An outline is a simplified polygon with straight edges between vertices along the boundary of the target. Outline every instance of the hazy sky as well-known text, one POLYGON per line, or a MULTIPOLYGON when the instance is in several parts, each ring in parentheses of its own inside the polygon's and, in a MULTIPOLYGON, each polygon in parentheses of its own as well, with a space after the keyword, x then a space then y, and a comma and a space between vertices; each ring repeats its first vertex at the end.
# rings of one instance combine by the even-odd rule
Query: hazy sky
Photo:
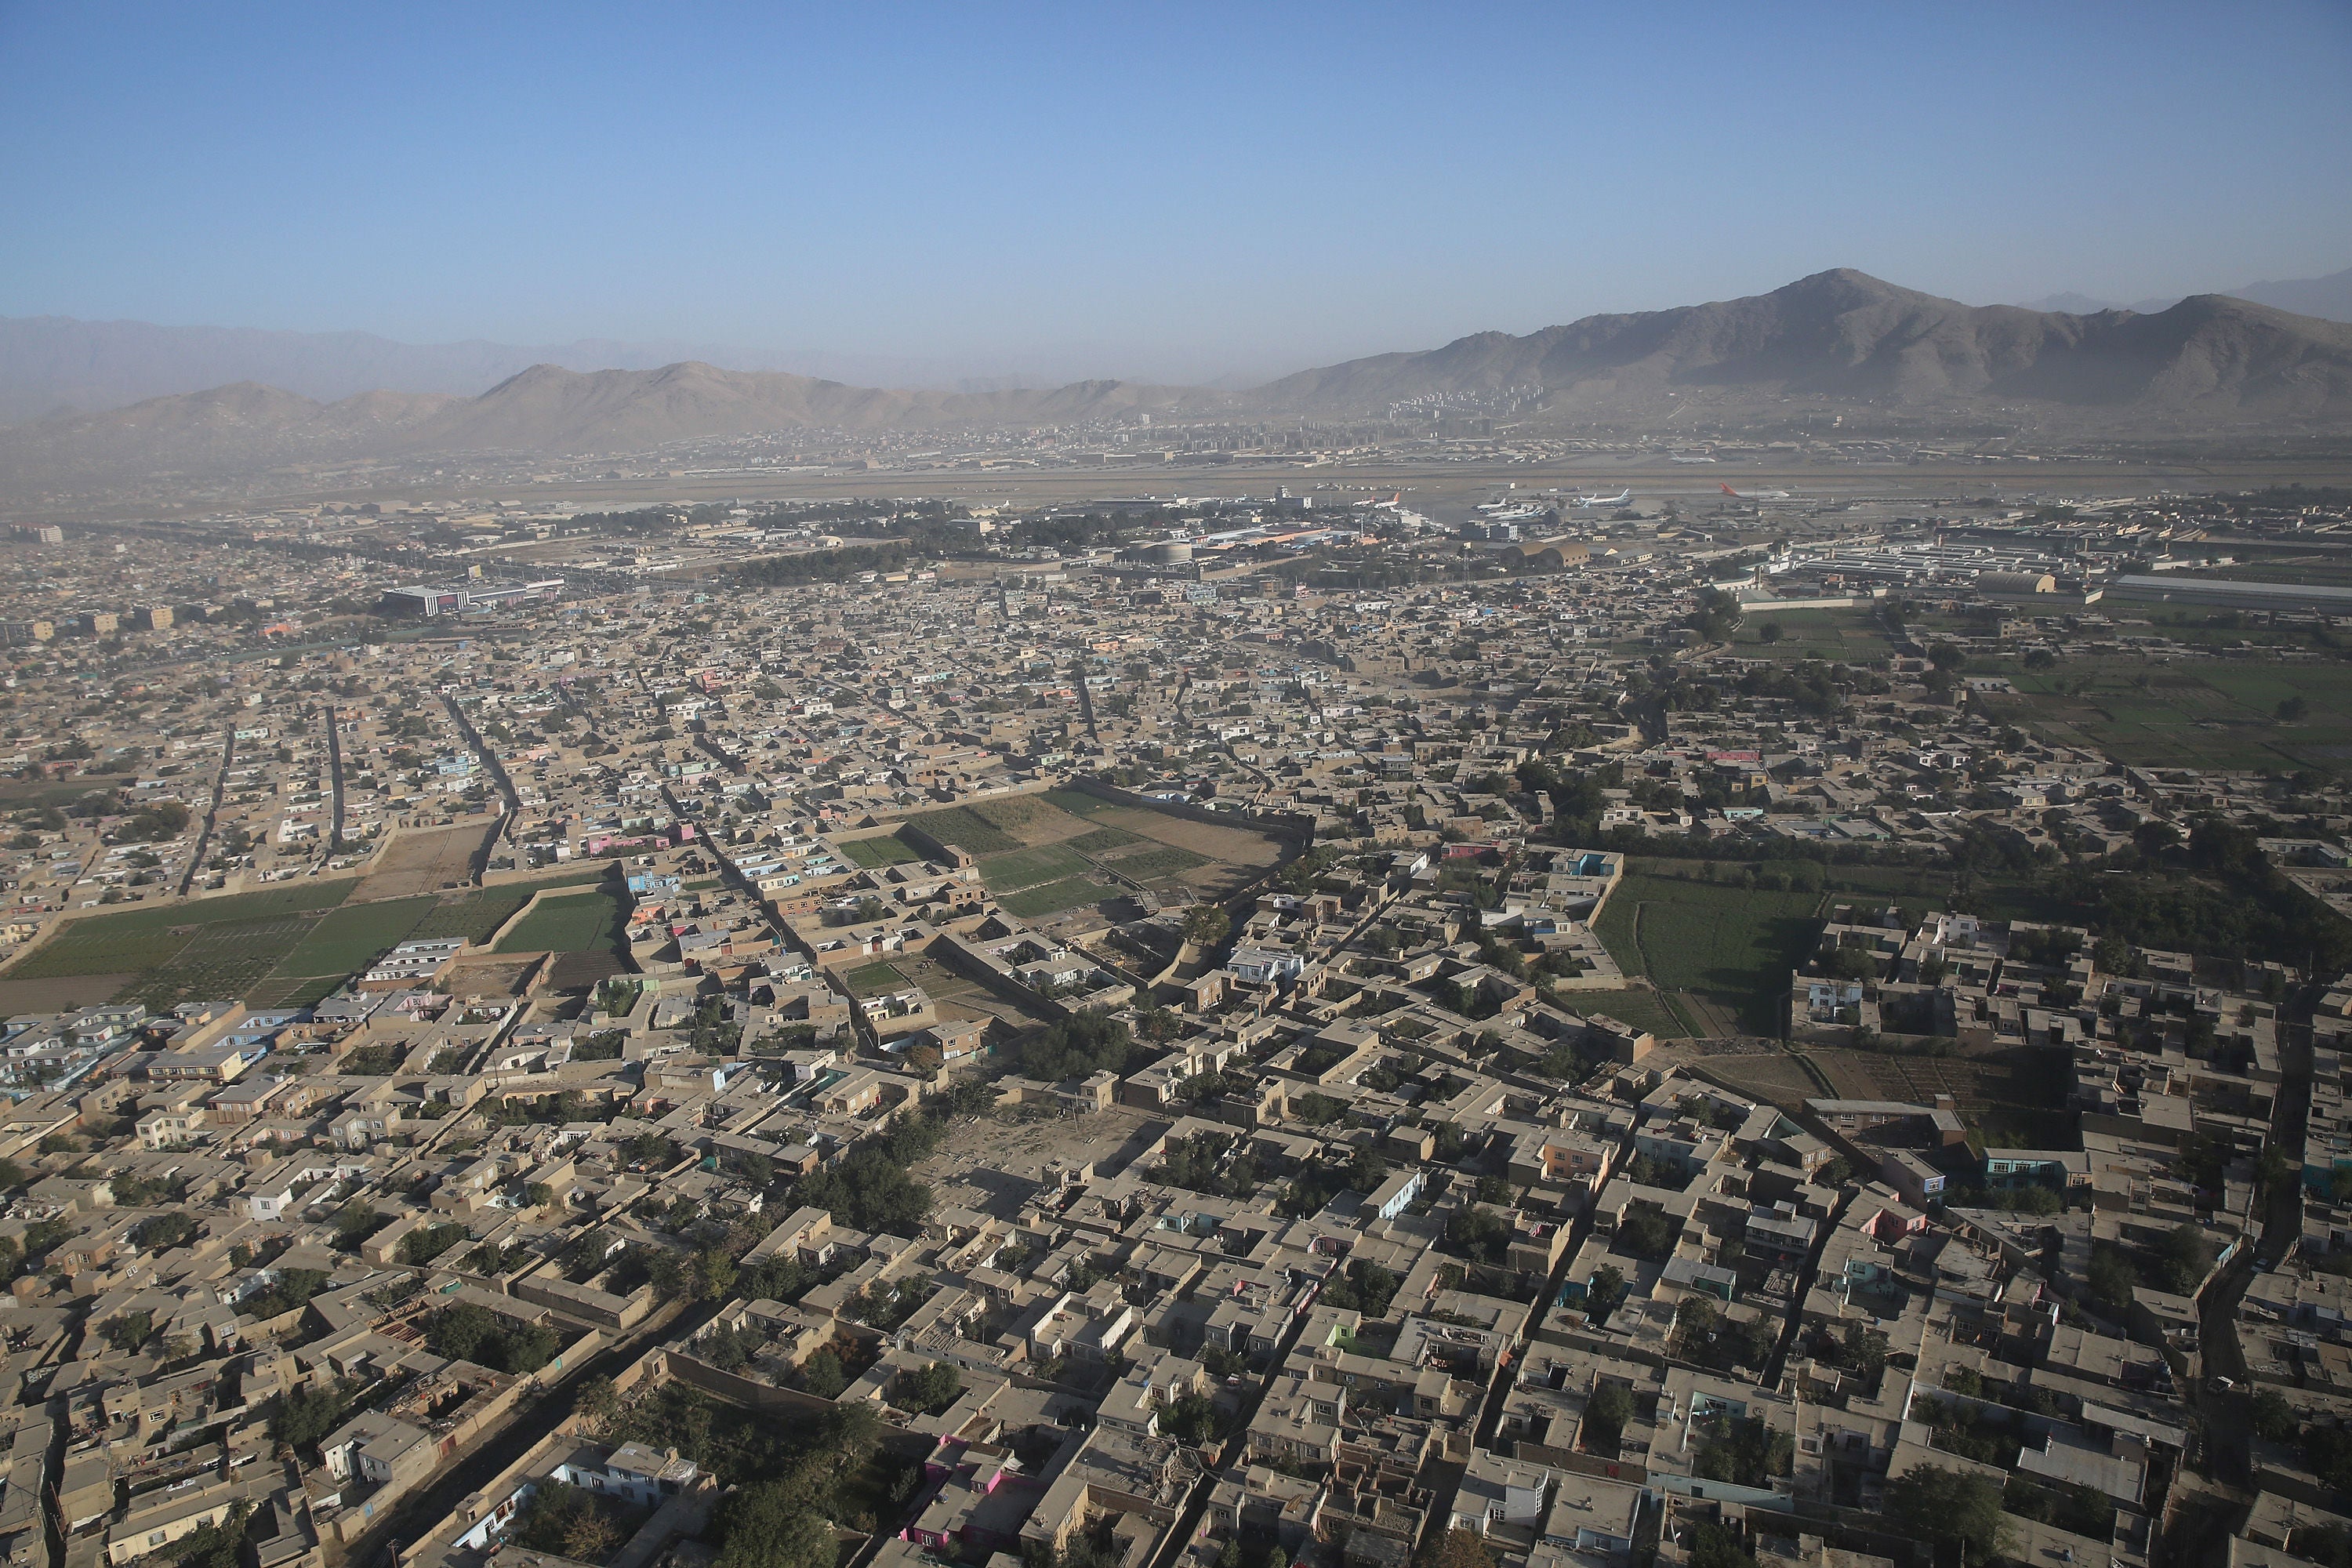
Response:
POLYGON ((1964 4, 1112 5, 51 5, 0 1, 0 311, 539 342, 591 336, 806 348, 984 367, 1185 379, 1271 372, 1456 336, 1755 292, 1834 265, 1981 303, 2072 289, 2125 300, 2340 270, 2352 249, 2352 4, 1964 4))

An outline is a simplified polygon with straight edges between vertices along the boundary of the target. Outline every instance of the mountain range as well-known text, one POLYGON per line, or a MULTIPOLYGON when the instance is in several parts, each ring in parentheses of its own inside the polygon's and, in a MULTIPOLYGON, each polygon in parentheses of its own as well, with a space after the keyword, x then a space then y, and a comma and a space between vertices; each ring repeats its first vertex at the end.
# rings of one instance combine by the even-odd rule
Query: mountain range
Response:
MULTIPOLYGON (((2352 268, 2321 278, 2259 282, 2227 290, 2228 295, 2295 313, 2342 322, 2352 322, 2352 268)), ((2066 290, 2025 303, 2025 309, 2087 314, 2105 310, 2126 309, 2142 313, 2161 312, 2179 301, 2177 297, 2158 297, 2126 304, 2066 290)))
POLYGON ((1786 419, 1790 399, 1872 409, 1919 420, 1982 416, 2121 432, 2278 427, 2352 430, 2352 327, 2222 295, 2194 296, 2160 311, 2041 311, 2015 306, 1972 307, 1838 268, 1758 296, 1658 311, 1591 317, 1523 336, 1479 332, 1431 351, 1372 355, 1233 393, 1093 380, 1053 388, 972 392, 890 391, 789 374, 724 370, 698 362, 583 372, 535 363, 474 396, 376 389, 327 402, 250 381, 0 430, 0 466, 19 490, 78 488, 164 473, 215 477, 279 465, 444 455, 555 456, 641 452, 666 443, 803 429, 864 431, 1055 425, 1135 417, 1381 417, 1402 404, 1508 405, 1523 421, 1655 428, 1694 409, 1722 424, 1786 419))

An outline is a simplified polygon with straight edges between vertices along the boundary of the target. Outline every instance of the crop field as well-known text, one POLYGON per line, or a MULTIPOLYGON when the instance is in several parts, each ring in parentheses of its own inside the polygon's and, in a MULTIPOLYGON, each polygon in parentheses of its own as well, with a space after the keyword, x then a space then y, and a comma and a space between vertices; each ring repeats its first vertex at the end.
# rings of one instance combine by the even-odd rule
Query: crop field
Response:
POLYGON ((2352 758, 2352 668, 2335 663, 2288 663, 2269 659, 2189 659, 2152 667, 2145 660, 2116 658, 2071 661, 2052 671, 2005 670, 2019 695, 1991 699, 1990 710, 2003 719, 2032 726, 2060 742, 2097 746, 2128 764, 2210 768, 2333 766, 2352 758), (2305 710, 2291 721, 2279 718, 2279 705, 2299 698, 2305 710))
POLYGON ((1110 807, 1111 803, 1080 791, 1063 789, 1045 791, 1042 799, 1065 811, 1084 817, 1091 817, 1110 807))
POLYGON ((1090 868, 1087 858, 1065 845, 1050 844, 995 856, 980 862, 981 872, 990 889, 1000 892, 1013 891, 1085 872, 1090 868))
POLYGON ((904 819, 944 845, 955 846, 976 855, 994 854, 1022 848, 1024 840, 996 826, 966 807, 958 806, 922 813, 904 819))
POLYGON ((1181 897, 1217 898, 1281 859, 1282 844, 1248 826, 1197 821, 1148 808, 1116 805, 1076 791, 1056 790, 1036 795, 982 799, 914 815, 906 822, 977 855, 983 879, 1010 912, 1027 918, 1118 896, 1106 873, 1181 897))
POLYGON ((916 849, 894 834, 841 842, 838 846, 845 858, 859 868, 869 869, 918 860, 922 858, 916 849))
POLYGON ((843 978, 853 995, 862 997, 881 994, 903 989, 908 984, 907 976, 889 961, 877 961, 851 971, 843 978))
POLYGON ((1101 858, 1100 864, 1139 882, 1149 883, 1174 879, 1212 863, 1208 858, 1181 847, 1159 847, 1129 853, 1119 853, 1101 858))
POLYGON ((1823 1086, 1807 1070, 1805 1059, 1780 1052, 1703 1057, 1696 1064, 1733 1089, 1790 1110, 1798 1109, 1805 1099, 1824 1097, 1823 1086))
POLYGON ((2014 1047, 1977 1055, 1935 1058, 1826 1048, 1811 1049, 1804 1055, 1831 1082, 1838 1098, 1890 1100, 1931 1106, 1937 1093, 1953 1094, 1963 1115, 1987 1145, 2000 1147, 2053 1147, 2070 1143, 2074 1119, 2065 1107, 2064 1053, 2045 1047, 2014 1047))
POLYGON ((1658 993, 1638 987, 1620 990, 1563 993, 1562 1005, 1572 1012, 1612 1017, 1665 1039, 1683 1037, 1690 1032, 1658 993))
POLYGON ((1862 665, 1881 662, 1892 657, 1894 647, 1868 609, 1853 608, 1773 611, 1764 607, 1750 607, 1730 640, 1740 657, 1802 661, 1810 659, 1862 665), (1765 641, 1764 627, 1775 624, 1782 634, 1776 641, 1765 641))
POLYGON ((355 885, 348 880, 307 883, 220 898, 95 915, 76 921, 8 973, 8 979, 27 979, 144 970, 168 960, 205 928, 322 910, 341 903, 355 885))
POLYGON ((540 889, 600 879, 604 868, 585 868, 537 883, 469 892, 448 898, 425 895, 368 902, 345 901, 363 882, 318 882, 98 916, 73 923, 1 983, 70 984, 71 1000, 85 1005, 120 995, 160 1009, 185 1000, 240 999, 258 1006, 305 1005, 331 993, 352 973, 400 942, 447 935, 482 942, 540 889))
POLYGON ((501 939, 493 951, 503 953, 536 952, 579 952, 617 950, 626 910, 615 893, 601 889, 544 900, 501 939))
POLYGON ((1003 897, 1001 903, 1005 910, 1023 919, 1037 918, 1123 896, 1118 889, 1097 881, 1088 876, 1073 877, 1003 897))
POLYGON ((413 929, 437 903, 429 896, 365 904, 344 904, 316 921, 277 968, 277 978, 326 975, 341 976, 361 969, 382 953, 407 939, 413 929))
POLYGON ((302 942, 315 921, 297 912, 254 921, 207 925, 197 931, 167 961, 146 972, 123 994, 160 1012, 181 1001, 242 999, 302 942))
POLYGON ((1808 891, 1783 891, 1671 879, 1635 871, 1624 877, 1604 910, 1598 929, 1604 943, 1625 973, 1644 975, 1664 991, 1687 994, 1732 1014, 1738 1027, 1757 1034, 1778 1034, 1780 998, 1791 970, 1818 943, 1822 894, 1808 891))

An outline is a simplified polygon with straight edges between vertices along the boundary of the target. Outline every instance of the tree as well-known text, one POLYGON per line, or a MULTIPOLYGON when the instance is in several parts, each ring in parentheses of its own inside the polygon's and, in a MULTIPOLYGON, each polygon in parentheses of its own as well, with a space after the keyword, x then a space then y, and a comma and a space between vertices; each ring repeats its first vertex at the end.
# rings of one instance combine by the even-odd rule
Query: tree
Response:
POLYGON ((2276 705, 2275 715, 2279 721, 2288 723, 2300 723, 2308 714, 2308 701, 2299 694, 2284 698, 2276 705))
POLYGON ((1988 1477, 1954 1471, 1939 1466, 1919 1465, 1886 1483, 1884 1495, 1886 1514, 1905 1533, 1929 1543, 1958 1536, 1962 1544, 1965 1561, 1972 1568, 1979 1568, 2001 1552, 2002 1488, 1988 1477))
POLYGON ((1660 1210, 1646 1204, 1635 1204, 1628 1208, 1616 1228, 1616 1238, 1629 1251, 1638 1256, 1654 1258, 1663 1257, 1672 1249, 1679 1234, 1678 1227, 1660 1210))
POLYGON ((1586 1403, 1583 1424, 1585 1446, 1596 1451, 1613 1453, 1624 1426, 1633 1413, 1633 1404, 1627 1387, 1618 1382, 1604 1383, 1586 1403))
POLYGON ((608 1422, 619 1412, 621 1405, 618 1393, 611 1377, 600 1374, 584 1380, 580 1385, 576 1398, 577 1409, 600 1422, 608 1422))
POLYGON ((1434 1556, 1433 1568, 1495 1568, 1494 1558, 1484 1542, 1477 1534, 1465 1530, 1449 1530, 1440 1542, 1434 1556))
POLYGON ((946 1410, 961 1395, 962 1384, 959 1371, 951 1364, 934 1362, 920 1369, 901 1374, 898 1380, 898 1402, 906 1408, 918 1414, 935 1415, 946 1410))
POLYGON ((306 1450, 315 1458, 315 1444, 341 1426, 349 1412, 349 1391, 340 1383, 328 1387, 297 1386, 275 1396, 270 1404, 269 1430, 275 1439, 299 1450, 306 1450))
POLYGON ((239 1500, 218 1524, 204 1524, 168 1547, 168 1554, 175 1568, 239 1568, 241 1548, 249 1526, 250 1511, 248 1504, 239 1500))
POLYGON ((1785 634, 1781 624, 1776 621, 1766 621, 1759 629, 1759 635, 1761 641, 1767 644, 1776 644, 1780 641, 1785 634))
POLYGON ((800 1488, 788 1479, 758 1483, 740 1489, 723 1499, 719 1514, 723 1542, 718 1556, 718 1568, 831 1568, 839 1552, 835 1531, 823 1514, 808 1506, 800 1488))
POLYGON ((1224 941, 1230 931, 1230 919, 1221 908, 1212 904, 1199 904, 1187 910, 1181 924, 1184 941, 1205 950, 1215 948, 1224 941))
POLYGON ((2252 1396, 2251 1415, 2255 1433, 2266 1440, 2283 1443, 2292 1441, 2297 1433, 2297 1422, 2294 1407, 2275 1388, 2265 1385, 2257 1390, 2252 1396))
POLYGON ((1602 1325, 1624 1292, 1625 1281, 1622 1271, 1612 1265, 1603 1265, 1592 1276, 1587 1287, 1586 1308, 1589 1320, 1597 1326, 1602 1325))
POLYGON ((835 1398, 847 1386, 846 1372, 838 1355, 827 1347, 814 1353, 802 1367, 802 1382, 805 1391, 821 1398, 835 1398))

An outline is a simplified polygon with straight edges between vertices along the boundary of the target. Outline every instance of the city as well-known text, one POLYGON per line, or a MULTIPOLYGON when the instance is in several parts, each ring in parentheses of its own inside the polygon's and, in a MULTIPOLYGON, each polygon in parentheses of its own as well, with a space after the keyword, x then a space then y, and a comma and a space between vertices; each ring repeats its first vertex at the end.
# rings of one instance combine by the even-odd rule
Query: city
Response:
POLYGON ((265 1563, 681 1562, 747 1507, 770 1510, 779 1554, 1208 1568, 1274 1551, 1297 1563, 1910 1560, 1956 1531, 1966 1556, 2145 1563, 2170 1548, 2326 1555, 2342 1463, 2327 1359, 2347 1310, 2342 1128, 2347 793, 2341 492, 1949 500, 1741 497, 1680 496, 1139 495, 1073 504, 749 500, 569 515, 494 500, 394 509, 320 504, 161 524, 27 525, 8 543, 6 965, 8 1354, 23 1389, 6 1500, 12 1561, 121 1563, 237 1528, 265 1563))

